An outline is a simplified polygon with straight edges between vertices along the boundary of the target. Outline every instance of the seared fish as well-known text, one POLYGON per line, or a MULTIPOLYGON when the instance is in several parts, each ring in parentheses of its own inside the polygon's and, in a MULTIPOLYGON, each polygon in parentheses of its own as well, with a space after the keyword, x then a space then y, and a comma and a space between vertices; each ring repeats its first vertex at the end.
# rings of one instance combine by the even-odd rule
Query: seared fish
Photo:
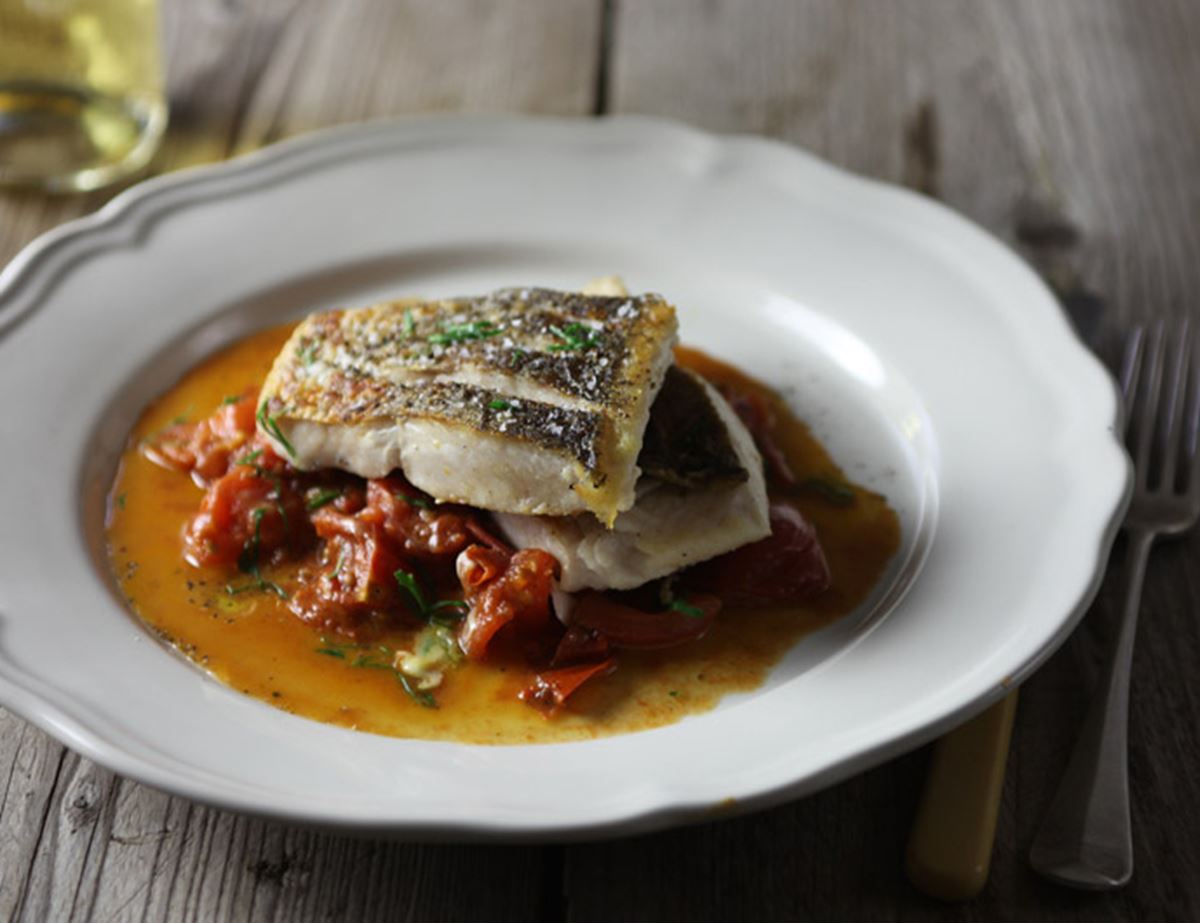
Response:
POLYGON ((650 410, 672 360, 677 327, 674 308, 656 294, 596 296, 541 289, 505 289, 485 296, 416 302, 393 302, 355 310, 335 310, 311 316, 299 325, 276 360, 263 386, 259 428, 302 470, 335 467, 372 479, 400 468, 411 483, 443 502, 458 502, 494 511, 557 516, 585 512, 607 525, 634 504, 639 455, 650 410))
POLYGON ((559 587, 568 593, 584 589, 629 589, 770 535, 767 497, 761 457, 748 430, 717 391, 693 373, 673 368, 654 406, 639 464, 648 471, 637 484, 637 504, 618 515, 611 529, 606 529, 591 516, 529 516, 501 513, 494 516, 501 531, 518 548, 540 548, 553 554, 563 567, 559 587))

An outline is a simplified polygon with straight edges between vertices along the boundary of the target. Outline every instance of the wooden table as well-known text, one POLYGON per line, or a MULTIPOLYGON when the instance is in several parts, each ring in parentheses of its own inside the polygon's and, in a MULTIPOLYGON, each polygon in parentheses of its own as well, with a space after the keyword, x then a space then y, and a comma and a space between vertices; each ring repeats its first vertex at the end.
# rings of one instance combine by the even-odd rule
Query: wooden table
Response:
MULTIPOLYGON (((1102 334, 1111 340, 1130 320, 1196 312, 1200 299, 1200 5, 1191 0, 1010 0, 1006 2, 844 0, 375 0, 371 2, 179 0, 166 6, 173 127, 155 170, 215 160, 323 125, 412 112, 501 110, 576 115, 635 112, 675 117, 711 130, 764 133, 796 143, 850 169, 917 188, 970 216, 1023 253, 1066 300, 1102 308, 1102 334)), ((119 778, 71 752, 14 716, 0 710, 0 920, 314 919, 711 920, 748 919, 1200 919, 1200 685, 1194 677, 1200 658, 1200 534, 1162 546, 1152 557, 1135 667, 1130 752, 1137 868, 1132 885, 1117 894, 1083 895, 1042 883, 1024 858, 1062 767, 1112 630, 1116 588, 1110 581, 1083 627, 1023 689, 989 885, 977 901, 950 907, 922 897, 903 878, 902 852, 928 758, 922 749, 799 802, 750 816, 637 838, 562 846, 482 846, 386 844, 324 834, 211 810, 119 778)), ((47 227, 97 208, 106 195, 59 199, 0 193, 0 263, 47 227)))

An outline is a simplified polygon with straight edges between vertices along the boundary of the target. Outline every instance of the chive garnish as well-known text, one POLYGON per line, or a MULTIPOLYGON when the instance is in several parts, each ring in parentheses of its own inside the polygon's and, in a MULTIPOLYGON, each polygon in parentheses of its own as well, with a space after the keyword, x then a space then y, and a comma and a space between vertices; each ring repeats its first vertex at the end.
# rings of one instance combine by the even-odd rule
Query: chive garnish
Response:
POLYGON ((116 497, 116 504, 119 509, 125 509, 126 503, 126 494, 122 493, 116 497))
POLYGON ((409 309, 405 311, 403 325, 402 329, 405 339, 412 339, 415 325, 412 311, 409 309))
POLYGON ((679 612, 691 618, 700 618, 704 616, 704 611, 699 607, 690 604, 683 600, 675 599, 669 604, 668 609, 679 612))
POLYGON ((344 564, 346 556, 346 549, 345 545, 342 545, 339 550, 338 557, 331 575, 333 577, 338 577, 344 564))
POLYGON ((259 565, 259 555, 261 543, 261 524, 266 512, 266 507, 258 507, 251 513, 254 524, 254 532, 243 547, 237 562, 239 570, 253 578, 246 583, 238 586, 227 584, 225 588, 228 595, 238 595, 245 592, 256 590, 271 592, 283 599, 288 599, 288 594, 278 584, 263 577, 259 565))
POLYGON ((420 705, 430 708, 438 707, 437 701, 432 693, 415 688, 404 673, 394 666, 395 653, 385 645, 378 645, 379 656, 360 645, 337 642, 322 636, 321 646, 315 649, 316 653, 341 660, 349 667, 363 669, 377 669, 391 672, 407 695, 420 705), (347 653, 355 653, 353 659, 348 658, 347 653))
POLYGON ((233 596, 252 591, 262 591, 272 593, 285 600, 289 598, 288 593, 276 583, 262 577, 259 573, 255 572, 251 575, 253 579, 241 585, 226 584, 225 589, 227 594, 233 596))
POLYGON ((470 607, 465 601, 452 599, 438 600, 430 603, 424 591, 414 575, 402 570, 396 570, 393 575, 397 582, 410 596, 417 615, 425 621, 445 625, 452 625, 468 611, 470 607))
POLYGON ((856 495, 853 489, 846 484, 833 478, 823 477, 809 477, 798 486, 816 493, 835 506, 849 506, 855 503, 856 495))
POLYGON ((257 469, 258 467, 255 463, 262 454, 262 449, 260 448, 249 453, 236 461, 235 465, 253 467, 257 469))
POLYGON ((242 399, 242 395, 226 395, 222 401, 222 405, 229 405, 238 403, 242 399))
POLYGON ((581 323, 575 321, 564 328, 553 325, 549 327, 550 332, 562 342, 549 345, 548 350, 554 352, 580 350, 585 350, 600 344, 600 339, 592 329, 581 323))
POLYGON ((309 497, 306 504, 307 510, 311 512, 316 510, 339 498, 343 495, 343 491, 339 488, 326 488, 318 491, 309 497))
POLYGON ((396 498, 402 500, 408 504, 419 509, 433 509, 433 504, 423 498, 409 495, 401 491, 394 491, 393 494, 396 498))
POLYGON ((433 624, 448 628, 456 628, 470 608, 469 604, 462 600, 448 600, 439 600, 430 607, 428 619, 433 624))
POLYGON ((418 616, 426 617, 429 606, 423 591, 414 576, 402 570, 397 569, 394 573, 394 577, 397 582, 409 595, 414 603, 418 616))
POLYGON ((276 419, 268 413, 268 401, 264 400, 260 406, 256 416, 259 426, 279 444, 283 447, 290 457, 295 458, 296 454, 294 449, 281 430, 276 419))
POLYGON ((261 541, 261 526, 266 510, 262 507, 257 507, 251 514, 254 525, 254 529, 251 538, 247 540, 240 554, 237 562, 239 570, 244 573, 252 573, 258 566, 258 557, 261 541))
POLYGON ((429 342, 438 345, 445 345, 485 339, 499 335, 501 331, 492 321, 473 321, 468 323, 443 325, 442 331, 432 335, 428 338, 429 342))
POLYGON ((407 676, 399 671, 394 671, 397 679, 400 685, 408 696, 424 707, 431 708, 437 708, 438 704, 435 697, 427 691, 419 690, 412 686, 407 676))
POLYGON ((487 405, 489 409, 496 410, 506 410, 512 406, 508 401, 502 400, 492 400, 487 405))

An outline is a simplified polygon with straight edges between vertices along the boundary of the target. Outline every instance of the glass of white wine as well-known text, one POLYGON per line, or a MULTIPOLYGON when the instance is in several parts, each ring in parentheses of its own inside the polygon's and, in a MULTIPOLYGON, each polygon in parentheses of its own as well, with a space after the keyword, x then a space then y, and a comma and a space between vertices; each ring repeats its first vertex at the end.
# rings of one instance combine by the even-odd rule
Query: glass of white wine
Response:
POLYGON ((143 168, 155 151, 166 125, 167 111, 160 48, 157 0, 0 0, 0 184, 37 186, 54 191, 85 191, 100 188, 143 168))

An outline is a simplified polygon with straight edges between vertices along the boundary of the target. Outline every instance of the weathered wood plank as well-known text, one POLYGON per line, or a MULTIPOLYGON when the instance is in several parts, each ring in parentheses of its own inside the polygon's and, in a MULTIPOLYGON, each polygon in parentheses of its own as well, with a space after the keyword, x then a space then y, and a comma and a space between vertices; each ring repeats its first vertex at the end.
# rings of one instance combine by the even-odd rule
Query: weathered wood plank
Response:
MULTIPOLYGON (((615 111, 672 115, 718 131, 758 132, 793 141, 853 170, 908 185, 945 201, 1020 249, 1065 299, 1103 305, 1105 340, 1127 321, 1181 311, 1196 315, 1200 296, 1196 207, 1200 192, 1200 139, 1188 127, 1200 124, 1200 8, 1181 0, 1135 5, 1108 0, 966 4, 943 0, 918 4, 811 2, 657 0, 617 5, 608 97, 615 111)), ((1136 665, 1131 745, 1138 869, 1133 886, 1117 895, 1082 895, 1044 884, 1026 868, 1025 855, 1082 716, 1099 659, 1108 647, 1117 586, 1110 582, 1086 625, 1024 689, 989 886, 981 899, 949 915, 962 919, 1191 919, 1200 911, 1200 846, 1192 832, 1200 818, 1200 786, 1190 768, 1200 756, 1195 730, 1200 704, 1189 666, 1200 656, 1195 560, 1200 536, 1155 553, 1136 665)), ((916 754, 809 799, 751 819, 568 851, 568 899, 578 919, 729 918, 752 906, 756 918, 943 918, 945 909, 919 898, 896 872, 921 784, 923 755, 916 754)))
POLYGON ((0 919, 14 919, 25 898, 29 870, 34 862, 38 845, 48 820, 50 797, 64 757, 63 748, 38 731, 0 709, 0 919))
MULTIPOLYGON (((0 919, 199 920, 398 919, 477 919, 483 907, 489 918, 523 920, 542 902, 546 851, 536 847, 503 850, 367 842, 270 823, 200 807, 116 777, 64 750, 39 732, 0 709, 0 919)), ((433 0, 340 4, 303 0, 271 0, 255 4, 175 1, 165 4, 172 125, 152 169, 159 172, 220 159, 322 125, 415 112, 500 109, 559 114, 586 114, 592 106, 601 20, 599 0, 440 3, 433 0)), ((39 233, 69 218, 95 210, 114 190, 83 197, 50 199, 34 193, 0 192, 0 264, 39 233)))

